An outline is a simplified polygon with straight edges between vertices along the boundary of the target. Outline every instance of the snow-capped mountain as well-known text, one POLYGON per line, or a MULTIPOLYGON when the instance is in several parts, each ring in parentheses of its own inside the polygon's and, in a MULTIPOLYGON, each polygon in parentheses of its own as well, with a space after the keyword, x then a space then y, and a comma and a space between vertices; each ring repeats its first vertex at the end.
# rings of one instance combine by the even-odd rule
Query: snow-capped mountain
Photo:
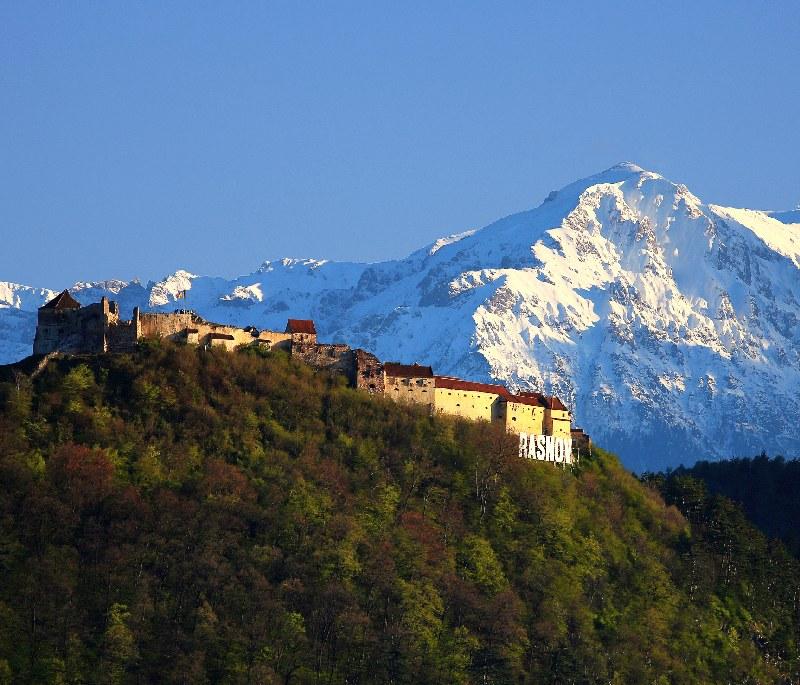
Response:
MULTIPOLYGON (((800 456, 800 438, 795 428, 800 421, 800 222, 796 212, 772 213, 705 204, 683 186, 626 162, 552 193, 538 208, 510 216, 481 229, 442 238, 401 260, 370 264, 288 259, 266 262, 254 273, 234 279, 197 276, 181 270, 158 283, 80 283, 72 291, 81 302, 95 301, 104 293, 120 302, 124 315, 136 305, 149 309, 193 308, 209 320, 280 328, 288 316, 315 318, 322 340, 335 340, 370 349, 383 359, 430 362, 437 372, 555 393, 574 409, 578 421, 598 443, 620 453, 630 467, 643 469, 762 451, 800 456)), ((12 361, 30 352, 37 307, 53 295, 52 291, 0 283, 0 361, 12 361)))

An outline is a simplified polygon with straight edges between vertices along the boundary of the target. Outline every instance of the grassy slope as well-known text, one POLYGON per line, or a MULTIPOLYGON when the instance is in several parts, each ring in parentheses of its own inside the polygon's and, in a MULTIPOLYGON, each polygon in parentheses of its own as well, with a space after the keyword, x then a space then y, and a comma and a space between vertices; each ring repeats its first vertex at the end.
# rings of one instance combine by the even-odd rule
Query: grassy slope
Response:
POLYGON ((798 564, 765 541, 735 510, 715 509, 686 495, 687 519, 600 450, 573 471, 517 459, 515 441, 487 425, 437 418, 361 394, 280 355, 232 354, 150 342, 134 355, 55 360, 33 383, 7 370, 0 397, 0 682, 77 682, 310 683, 788 682, 796 667, 798 564))

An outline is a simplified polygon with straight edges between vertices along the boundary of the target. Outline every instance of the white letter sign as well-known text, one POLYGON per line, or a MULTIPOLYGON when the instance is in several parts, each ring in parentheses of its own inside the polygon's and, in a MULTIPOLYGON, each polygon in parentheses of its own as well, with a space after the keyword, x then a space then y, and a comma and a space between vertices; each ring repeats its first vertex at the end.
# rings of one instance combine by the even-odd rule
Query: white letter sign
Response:
POLYGON ((522 458, 571 464, 575 462, 572 452, 572 439, 554 436, 536 435, 529 435, 525 433, 519 433, 519 457, 522 458))

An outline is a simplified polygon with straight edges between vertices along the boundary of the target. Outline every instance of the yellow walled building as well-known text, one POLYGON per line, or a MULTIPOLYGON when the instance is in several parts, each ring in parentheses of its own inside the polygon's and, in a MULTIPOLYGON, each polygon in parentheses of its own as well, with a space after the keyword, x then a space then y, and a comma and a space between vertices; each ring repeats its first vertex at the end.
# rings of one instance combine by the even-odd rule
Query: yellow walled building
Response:
POLYGON ((545 408, 543 399, 510 395, 505 404, 505 410, 503 418, 506 429, 516 433, 522 432, 535 435, 541 435, 546 434, 545 427, 545 408))
POLYGON ((535 429, 528 429, 520 427, 517 432, 550 435, 567 438, 571 436, 571 415, 569 411, 559 398, 554 396, 546 396, 540 393, 526 392, 521 392, 514 397, 514 401, 530 403, 536 407, 536 416, 535 429))
MULTIPOLYGON (((533 435, 545 435, 567 438, 571 437, 571 415, 559 398, 531 392, 513 394, 501 385, 479 383, 448 376, 431 376, 434 393, 433 407, 436 412, 476 420, 483 420, 491 422, 501 422, 508 431, 533 435)), ((408 393, 406 397, 408 401, 418 401, 419 395, 408 393)), ((391 390, 387 381, 387 395, 397 397, 399 392, 391 390)), ((426 395, 425 404, 429 402, 429 395, 426 395)), ((430 382, 425 391, 430 392, 430 382)), ((427 369, 431 367, 416 367, 427 369)))
POLYGON ((508 394, 506 389, 502 386, 478 383, 450 377, 435 376, 435 406, 436 412, 454 415, 473 420, 497 421, 502 420, 504 413, 504 394, 508 394))
POLYGON ((571 415, 559 398, 531 392, 512 394, 504 386, 468 381, 454 377, 434 375, 431 367, 417 364, 406 365, 395 362, 388 362, 383 365, 384 394, 398 402, 424 405, 429 411, 469 419, 500 423, 510 432, 566 438, 571 438, 571 415))
POLYGON ((547 405, 545 413, 545 422, 544 426, 546 435, 552 435, 558 437, 567 438, 571 437, 571 426, 572 420, 571 414, 558 397, 553 396, 546 398, 547 405))

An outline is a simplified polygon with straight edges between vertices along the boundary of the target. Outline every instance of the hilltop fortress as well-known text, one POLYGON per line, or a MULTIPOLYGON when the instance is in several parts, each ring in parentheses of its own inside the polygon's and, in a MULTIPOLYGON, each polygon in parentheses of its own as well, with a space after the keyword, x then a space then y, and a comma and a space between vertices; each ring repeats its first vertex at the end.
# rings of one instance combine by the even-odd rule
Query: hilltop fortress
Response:
POLYGON ((500 424, 520 437, 520 457, 573 464, 577 450, 590 448, 590 439, 579 428, 573 429, 571 413, 557 397, 529 392, 514 394, 501 385, 472 382, 449 376, 436 376, 430 366, 381 361, 372 353, 343 344, 318 343, 314 321, 289 319, 284 331, 259 330, 253 327, 241 328, 206 321, 191 310, 178 310, 173 313, 143 313, 134 307, 131 320, 120 319, 118 304, 103 297, 100 303, 83 306, 65 290, 38 310, 38 319, 33 354, 130 352, 141 338, 165 338, 210 348, 221 347, 230 350, 243 345, 254 345, 269 350, 281 349, 316 368, 343 374, 352 387, 371 393, 382 394, 398 402, 422 405, 432 413, 441 413, 500 424))

